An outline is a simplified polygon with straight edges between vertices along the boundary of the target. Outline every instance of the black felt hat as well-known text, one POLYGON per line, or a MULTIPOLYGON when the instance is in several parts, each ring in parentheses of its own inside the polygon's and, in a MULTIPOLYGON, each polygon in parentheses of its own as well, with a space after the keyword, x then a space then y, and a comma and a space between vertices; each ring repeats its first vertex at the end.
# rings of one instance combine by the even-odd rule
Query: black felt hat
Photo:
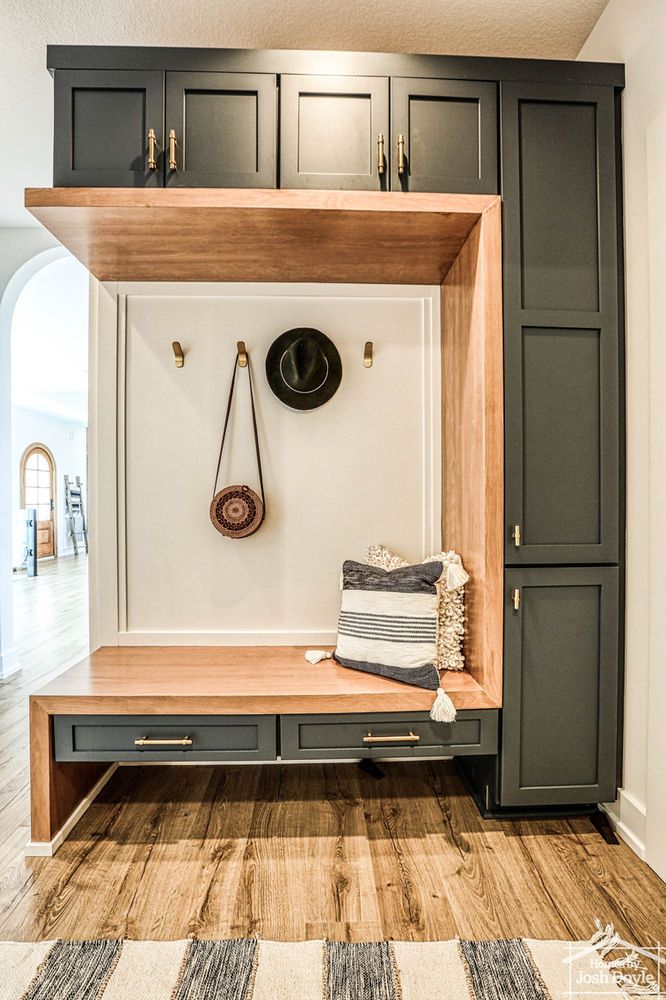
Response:
POLYGON ((321 331, 311 328, 294 328, 280 335, 270 347, 266 359, 266 373, 269 384, 275 395, 289 407, 300 410, 313 409, 328 401, 338 389, 342 376, 342 365, 339 353, 332 341, 321 331))

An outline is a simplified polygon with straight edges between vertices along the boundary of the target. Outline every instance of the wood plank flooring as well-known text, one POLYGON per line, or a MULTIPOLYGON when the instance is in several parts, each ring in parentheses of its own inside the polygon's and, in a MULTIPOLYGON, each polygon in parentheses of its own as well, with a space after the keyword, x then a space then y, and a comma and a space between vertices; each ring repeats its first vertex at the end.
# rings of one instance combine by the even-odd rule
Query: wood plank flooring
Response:
POLYGON ((118 936, 140 939, 209 938, 257 934, 278 940, 320 938, 359 940, 386 938, 417 940, 469 937, 587 938, 596 918, 613 922, 624 937, 645 944, 666 939, 666 886, 623 844, 607 845, 587 819, 527 821, 482 821, 451 762, 385 764, 385 778, 376 780, 350 764, 121 767, 54 859, 23 859, 22 850, 28 836, 26 695, 85 653, 85 562, 62 561, 51 569, 54 600, 47 599, 47 570, 34 588, 25 580, 16 582, 24 672, 0 687, 0 938, 22 940, 118 936))

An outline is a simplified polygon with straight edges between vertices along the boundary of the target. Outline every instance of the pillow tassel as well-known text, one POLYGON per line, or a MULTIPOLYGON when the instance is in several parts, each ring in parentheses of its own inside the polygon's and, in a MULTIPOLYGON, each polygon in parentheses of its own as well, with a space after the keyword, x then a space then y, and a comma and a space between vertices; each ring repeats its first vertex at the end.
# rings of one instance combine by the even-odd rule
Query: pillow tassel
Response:
POLYGON ((448 723, 455 721, 456 717, 456 708, 444 689, 438 686, 436 697, 431 708, 430 717, 433 721, 448 723))
POLYGON ((305 659, 310 663, 314 665, 326 659, 332 659, 333 655, 331 652, 320 650, 307 650, 305 653, 305 659))
POLYGON ((446 578, 446 588, 449 592, 465 585, 469 581, 469 576, 461 564, 453 561, 448 563, 446 578))

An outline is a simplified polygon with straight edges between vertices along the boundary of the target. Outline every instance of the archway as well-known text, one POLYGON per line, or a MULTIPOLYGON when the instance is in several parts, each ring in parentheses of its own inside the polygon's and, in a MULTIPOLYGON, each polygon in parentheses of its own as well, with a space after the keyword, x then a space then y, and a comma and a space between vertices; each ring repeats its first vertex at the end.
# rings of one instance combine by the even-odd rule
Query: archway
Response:
MULTIPOLYGON (((82 438, 85 446, 87 394, 81 392, 75 401, 69 384, 63 384, 61 393, 50 393, 44 379, 38 380, 39 369, 52 373, 54 384, 61 366, 52 363, 55 356, 67 357, 67 346, 62 331, 77 323, 85 323, 84 338, 87 346, 87 272, 63 247, 53 247, 36 254, 17 268, 6 286, 0 302, 0 679, 20 668, 15 639, 21 629, 16 629, 16 596, 14 584, 17 574, 13 572, 25 549, 25 516, 20 516, 26 497, 22 490, 21 455, 28 445, 37 442, 51 452, 58 477, 67 472, 51 439, 52 435, 40 428, 37 413, 51 420, 71 421, 81 431, 68 436, 82 438), (22 360, 23 367, 35 373, 29 393, 25 393, 25 378, 20 400, 21 406, 22 441, 18 440, 15 398, 12 388, 12 375, 16 375, 16 360, 22 360), (72 294, 72 283, 65 276, 77 270, 76 291, 72 294)), ((53 555, 62 548, 64 518, 62 504, 56 507, 56 498, 64 499, 62 483, 54 480, 53 555)), ((83 389, 87 391, 87 358, 83 358, 86 371, 78 373, 83 389)), ((85 466, 68 469, 72 474, 85 473, 85 466)))

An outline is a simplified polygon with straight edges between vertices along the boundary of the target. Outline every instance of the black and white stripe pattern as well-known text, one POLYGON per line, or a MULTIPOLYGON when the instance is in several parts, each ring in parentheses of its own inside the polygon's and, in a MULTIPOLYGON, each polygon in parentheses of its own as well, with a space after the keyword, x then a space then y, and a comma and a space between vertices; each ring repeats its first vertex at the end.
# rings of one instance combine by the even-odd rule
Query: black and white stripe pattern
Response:
POLYGON ((363 613, 340 610, 338 631, 342 634, 368 638, 399 642, 434 642, 437 634, 436 621, 429 617, 425 617, 363 613))
POLYGON ((220 941, 140 942, 107 941, 0 943, 0 1000, 559 1000, 577 995, 571 983, 584 982, 584 997, 625 998, 612 972, 589 943, 527 940, 357 943, 312 941, 295 943, 242 939, 220 941))
POLYGON ((335 657, 342 665, 392 678, 434 690, 439 687, 439 675, 436 668, 439 606, 438 584, 443 572, 443 563, 434 562, 388 570, 347 560, 343 566, 343 589, 335 657))

